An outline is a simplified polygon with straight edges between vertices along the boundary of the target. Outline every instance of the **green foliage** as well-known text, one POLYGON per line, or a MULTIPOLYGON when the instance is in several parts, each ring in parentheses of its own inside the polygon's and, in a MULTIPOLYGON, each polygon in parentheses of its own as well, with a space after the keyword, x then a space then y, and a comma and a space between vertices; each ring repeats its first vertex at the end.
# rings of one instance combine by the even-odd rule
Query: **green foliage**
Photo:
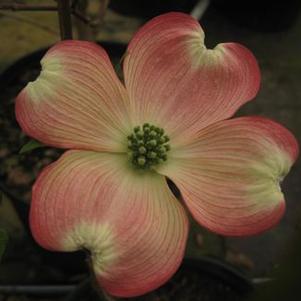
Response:
POLYGON ((45 147, 45 145, 35 140, 31 140, 24 145, 22 147, 19 152, 19 154, 23 154, 31 151, 38 148, 45 147))

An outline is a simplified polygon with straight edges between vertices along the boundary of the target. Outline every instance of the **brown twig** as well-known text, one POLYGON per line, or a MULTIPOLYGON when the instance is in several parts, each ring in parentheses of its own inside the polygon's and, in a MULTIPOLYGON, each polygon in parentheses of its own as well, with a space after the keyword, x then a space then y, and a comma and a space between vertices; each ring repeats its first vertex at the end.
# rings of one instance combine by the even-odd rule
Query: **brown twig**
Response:
POLYGON ((94 29, 95 32, 97 32, 97 28, 98 30, 103 23, 104 23, 104 19, 106 11, 110 2, 110 0, 100 0, 99 3, 98 14, 93 17, 95 18, 90 18, 89 26, 94 29))
POLYGON ((91 19, 92 18, 88 17, 80 11, 76 10, 74 10, 73 12, 72 10, 72 15, 73 15, 79 19, 79 20, 88 25, 90 24, 91 20, 91 19))
POLYGON ((110 0, 102 0, 100 1, 99 14, 99 24, 102 24, 103 22, 104 17, 107 9, 110 2, 110 0))
POLYGON ((57 6, 51 5, 38 4, 36 5, 25 4, 15 3, 0 3, 0 10, 4 10, 21 11, 55 11, 57 10, 57 6))
POLYGON ((68 16, 73 15, 85 24, 92 28, 95 28, 102 24, 105 13, 106 10, 110 1, 108 0, 100 0, 99 9, 99 13, 98 18, 94 20, 83 12, 83 8, 79 5, 81 1, 77 0, 73 0, 70 6, 70 1, 62 0, 59 1, 55 0, 58 4, 55 6, 42 4, 34 5, 18 3, 0 3, 0 10, 23 11, 58 11, 60 18, 60 25, 61 35, 62 39, 71 39, 72 37, 71 17, 68 16))
POLYGON ((71 9, 70 5, 69 0, 60 0, 58 1, 57 2, 57 8, 58 12, 60 29, 61 37, 62 40, 72 39, 72 33, 71 14, 71 9))
POLYGON ((79 0, 73 0, 71 4, 71 8, 72 10, 75 9, 78 4, 79 0))
POLYGON ((77 30, 78 38, 81 40, 88 40, 92 41, 96 39, 95 38, 92 31, 90 26, 91 20, 89 16, 87 14, 87 10, 89 2, 88 0, 80 0, 82 1, 78 1, 77 5, 73 9, 73 13, 76 18, 75 19, 75 25, 77 30))

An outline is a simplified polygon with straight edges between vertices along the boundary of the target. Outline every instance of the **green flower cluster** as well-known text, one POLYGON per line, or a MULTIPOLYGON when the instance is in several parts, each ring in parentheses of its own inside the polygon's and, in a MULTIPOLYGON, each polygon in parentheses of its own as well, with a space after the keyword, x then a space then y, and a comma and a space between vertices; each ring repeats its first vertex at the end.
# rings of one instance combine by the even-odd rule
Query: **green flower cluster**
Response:
POLYGON ((164 134, 164 129, 148 124, 150 123, 145 123, 142 127, 138 126, 134 127, 132 134, 128 136, 128 149, 130 150, 131 160, 132 164, 136 167, 143 169, 148 169, 155 165, 157 165, 167 160, 167 153, 170 149, 169 141, 169 137, 164 134))

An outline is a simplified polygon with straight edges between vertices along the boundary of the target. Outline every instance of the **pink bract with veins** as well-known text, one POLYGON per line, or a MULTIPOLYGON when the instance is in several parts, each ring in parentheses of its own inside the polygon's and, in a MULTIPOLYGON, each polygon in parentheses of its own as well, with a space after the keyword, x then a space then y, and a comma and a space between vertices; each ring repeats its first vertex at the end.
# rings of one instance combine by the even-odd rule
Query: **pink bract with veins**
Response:
POLYGON ((37 80, 28 84, 17 97, 16 108, 17 120, 26 134, 48 145, 68 149, 60 159, 43 170, 34 185, 30 216, 32 233, 39 244, 49 250, 72 251, 85 248, 90 250, 95 273, 100 286, 112 295, 125 297, 141 295, 160 286, 174 274, 183 259, 188 231, 188 219, 184 207, 167 186, 166 177, 170 178, 180 190, 186 207, 198 223, 219 234, 232 236, 251 235, 264 231, 276 224, 284 213, 285 203, 279 184, 297 158, 298 148, 296 140, 288 130, 273 121, 259 117, 244 117, 229 119, 243 104, 255 97, 259 89, 260 73, 256 60, 249 50, 236 43, 219 44, 212 51, 204 46, 204 34, 198 22, 189 16, 181 13, 170 13, 155 18, 142 27, 129 44, 124 61, 124 85, 117 77, 105 51, 99 45, 82 41, 62 41, 52 47, 42 60, 42 71, 37 80), (169 149, 152 149, 159 140, 140 146, 138 153, 129 151, 129 140, 135 127, 147 123, 164 130, 169 139, 169 149))

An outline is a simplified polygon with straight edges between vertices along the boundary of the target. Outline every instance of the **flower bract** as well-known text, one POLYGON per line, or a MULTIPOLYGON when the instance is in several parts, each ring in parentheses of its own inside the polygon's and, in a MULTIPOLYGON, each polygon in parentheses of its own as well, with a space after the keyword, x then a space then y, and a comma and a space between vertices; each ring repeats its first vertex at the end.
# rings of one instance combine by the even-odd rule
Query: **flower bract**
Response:
POLYGON ((284 213, 285 203, 279 184, 291 168, 298 154, 297 142, 291 133, 278 123, 262 117, 242 117, 230 119, 240 106, 254 98, 259 89, 260 73, 256 60, 250 51, 237 43, 224 43, 208 50, 204 44, 204 34, 198 22, 188 15, 177 13, 169 13, 152 19, 137 32, 128 46, 123 65, 124 83, 119 80, 104 49, 94 43, 82 41, 62 41, 53 46, 41 61, 42 69, 38 78, 23 89, 16 100, 16 117, 24 132, 47 145, 67 149, 60 159, 43 170, 34 184, 30 215, 31 230, 38 243, 49 250, 62 251, 73 251, 83 248, 90 249, 95 274, 100 285, 110 294, 125 297, 141 295, 158 287, 168 280, 179 267, 184 254, 188 230, 187 212, 168 187, 166 177, 172 180, 181 192, 185 206, 199 224, 219 234, 234 236, 251 235, 264 231, 276 224, 284 213))

